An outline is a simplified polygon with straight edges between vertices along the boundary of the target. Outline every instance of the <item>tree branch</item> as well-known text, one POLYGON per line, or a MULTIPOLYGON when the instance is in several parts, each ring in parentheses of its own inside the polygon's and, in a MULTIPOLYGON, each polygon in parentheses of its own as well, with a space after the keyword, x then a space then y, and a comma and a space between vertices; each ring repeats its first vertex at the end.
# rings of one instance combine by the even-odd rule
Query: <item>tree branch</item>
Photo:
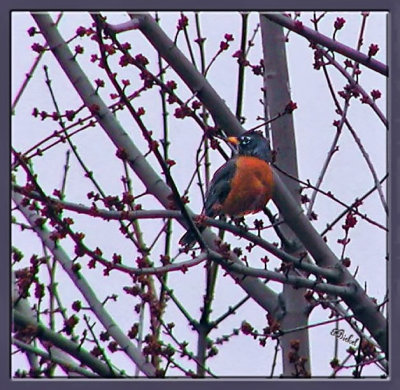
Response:
POLYGON ((74 270, 73 263, 63 249, 56 245, 54 241, 50 237, 50 233, 43 227, 41 228, 36 219, 40 218, 37 213, 22 205, 22 196, 14 192, 12 198, 18 208, 37 233, 44 245, 46 245, 55 257, 60 263, 64 270, 69 276, 88 303, 92 311, 98 318, 110 335, 120 345, 123 350, 140 368, 147 376, 155 376, 155 369, 151 364, 146 362, 144 355, 132 344, 130 340, 115 323, 102 304, 97 298, 94 292, 86 281, 82 274, 74 270))
POLYGON ((380 311, 378 311, 376 303, 368 296, 360 285, 344 266, 340 264, 337 258, 320 235, 318 233, 304 214, 301 208, 293 199, 291 195, 283 184, 277 171, 274 169, 276 190, 273 199, 287 223, 296 234, 319 266, 325 267, 334 266, 338 267, 341 271, 341 276, 336 283, 344 284, 353 283, 356 288, 356 293, 349 297, 344 298, 345 303, 351 308, 357 319, 364 324, 386 354, 388 353, 387 325, 387 321, 380 311))
MULTIPOLYGON (((230 223, 220 220, 204 217, 204 224, 228 231, 239 237, 246 239, 266 250, 281 260, 292 264, 297 268, 321 277, 333 280, 338 279, 341 273, 333 268, 323 268, 291 255, 258 236, 230 223)), ((179 211, 171 210, 152 210, 122 211, 99 209, 94 210, 90 207, 49 197, 48 200, 53 204, 64 209, 74 211, 78 213, 92 216, 102 218, 106 220, 126 220, 130 221, 138 219, 173 218, 178 220, 183 219, 182 215, 179 211)), ((199 256, 187 261, 168 265, 161 267, 136 268, 110 263, 113 268, 134 274, 161 274, 173 271, 181 271, 187 268, 197 265, 207 258, 207 254, 204 253, 199 256)), ((36 192, 32 192, 28 194, 19 186, 13 184, 13 190, 40 201, 43 201, 42 197, 36 192)))
POLYGON ((284 284, 293 285, 295 289, 302 288, 308 288, 317 291, 343 297, 352 295, 355 291, 352 285, 346 286, 339 286, 331 284, 323 283, 298 276, 294 276, 293 274, 287 274, 261 269, 254 268, 239 264, 227 262, 226 258, 215 252, 210 252, 209 256, 226 268, 230 269, 242 275, 253 276, 264 278, 284 284))
MULTIPOLYGON (((67 373, 71 372, 75 372, 80 375, 86 377, 94 377, 98 378, 99 376, 103 376, 103 374, 110 374, 106 371, 106 367, 104 367, 104 371, 97 375, 92 372, 88 370, 78 366, 77 364, 73 364, 71 361, 65 360, 63 358, 55 356, 38 348, 24 342, 15 338, 12 338, 12 344, 13 344, 20 349, 42 357, 47 360, 53 362, 62 366, 67 373)), ((96 360, 93 356, 93 360, 96 360)))
MULTIPOLYGON (((293 116, 289 114, 283 115, 278 122, 271 120, 286 110, 291 101, 290 84, 284 35, 282 26, 268 20, 261 15, 260 20, 264 66, 263 80, 264 84, 264 106, 265 118, 271 122, 265 131, 271 138, 275 155, 275 164, 284 171, 289 173, 293 177, 298 178, 297 150, 293 116)), ((311 359, 308 329, 304 328, 293 335, 283 335, 280 341, 282 352, 283 374, 286 378, 294 375, 311 376, 311 359), (298 372, 295 361, 290 359, 293 339, 298 340, 299 346, 298 353, 304 360, 304 365, 302 371, 298 372)), ((283 330, 308 324, 309 318, 308 302, 305 297, 306 292, 304 289, 298 290, 298 286, 285 282, 281 296, 287 312, 281 322, 281 329, 283 330)), ((279 235, 281 239, 281 246, 292 256, 303 256, 302 262, 307 263, 311 262, 306 253, 304 247, 295 234, 285 222, 280 213, 279 220, 283 222, 279 227, 279 235)), ((294 200, 299 203, 300 199, 300 186, 298 181, 283 177, 284 183, 294 200)), ((287 278, 299 278, 294 270, 288 270, 287 278)))
MULTIPOLYGON (((114 371, 111 371, 107 365, 88 352, 79 345, 62 336, 58 333, 51 330, 42 324, 24 315, 18 310, 14 310, 13 315, 13 320, 15 325, 26 328, 27 326, 33 332, 33 336, 49 341, 57 347, 79 360, 83 364, 91 368, 94 372, 103 377, 113 377, 117 376, 114 371)), ((53 357, 51 359, 55 361, 53 357)))
MULTIPOLYGON (((54 55, 87 107, 96 108, 96 118, 111 140, 119 150, 123 150, 126 155, 131 167, 146 187, 148 193, 152 194, 164 207, 169 208, 171 192, 169 188, 148 163, 145 158, 101 99, 95 92, 87 77, 79 66, 70 50, 54 25, 50 17, 45 13, 37 14, 32 14, 54 55)), ((261 306, 275 316, 281 315, 281 310, 277 294, 257 279, 249 277, 239 282, 240 286, 261 306)), ((202 233, 204 240, 211 249, 215 248, 216 237, 211 231, 206 231, 202 233)), ((225 105, 227 111, 232 117, 237 129, 241 127, 225 105)), ((162 55, 174 44, 170 40, 170 45, 163 49, 162 55)), ((213 89, 215 100, 222 101, 213 89)), ((155 21, 151 17, 156 29, 161 30, 155 21)), ((237 276, 232 273, 233 278, 237 276)))
POLYGON ((352 59, 377 72, 387 77, 389 72, 388 66, 350 47, 328 37, 312 29, 305 26, 300 22, 292 19, 280 13, 263 13, 262 15, 272 21, 306 38, 312 42, 321 45, 352 59))

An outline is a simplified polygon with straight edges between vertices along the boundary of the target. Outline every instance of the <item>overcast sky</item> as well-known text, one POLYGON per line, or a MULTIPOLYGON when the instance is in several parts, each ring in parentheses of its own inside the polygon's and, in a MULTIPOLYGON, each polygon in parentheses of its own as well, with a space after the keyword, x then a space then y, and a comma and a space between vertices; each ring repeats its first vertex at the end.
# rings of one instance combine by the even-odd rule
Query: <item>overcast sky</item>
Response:
MULTIPOLYGON (((313 69, 313 52, 304 38, 290 32, 287 48, 292 98, 299 108, 293 113, 298 151, 299 174, 302 181, 316 182, 335 133, 332 122, 338 119, 323 73, 313 69)), ((18 151, 24 152, 58 128, 57 123, 33 118, 31 114, 34 107, 53 112, 52 102, 44 81, 43 65, 47 65, 54 90, 62 111, 79 108, 81 101, 50 53, 46 53, 20 101, 12 120, 12 145, 18 151)), ((208 80, 231 109, 235 111, 237 70, 236 61, 231 55, 240 47, 241 18, 238 13, 205 13, 201 14, 201 27, 206 40, 206 56, 209 61, 216 52, 225 33, 233 33, 234 39, 228 51, 218 58, 208 74, 208 80)), ((359 224, 352 234, 346 253, 352 260, 350 271, 355 272, 361 285, 367 284, 369 294, 381 302, 386 292, 386 233, 359 219, 359 224)), ((322 185, 324 191, 332 191, 338 199, 349 204, 373 187, 372 176, 351 135, 344 129, 334 161, 322 185)), ((74 140, 88 167, 95 171, 96 178, 107 194, 116 195, 122 193, 121 177, 123 173, 120 160, 115 158, 115 148, 99 127, 75 135, 74 140)), ((217 375, 265 375, 271 365, 274 344, 262 350, 257 342, 242 336, 221 347, 219 355, 210 360, 210 366, 217 375), (257 355, 257 364, 252 360, 257 355)), ((380 178, 386 174, 386 130, 369 106, 354 100, 351 104, 348 117, 361 140, 380 178)), ((180 190, 184 191, 194 168, 194 153, 200 141, 201 133, 193 121, 175 119, 171 113, 169 120, 171 142, 170 155, 177 163, 172 172, 180 190)), ((28 13, 12 13, 12 101, 37 55, 30 48, 34 42, 44 43, 41 36, 29 37, 27 30, 36 24, 28 13)), ((85 231, 88 244, 100 247, 107 258, 117 251, 132 265, 136 255, 119 233, 117 224, 94 221, 87 217, 74 215, 76 231, 85 231)), ((85 270, 84 275, 93 285, 100 300, 115 291, 121 298, 107 307, 123 329, 129 329, 133 321, 132 300, 121 292, 121 287, 130 283, 129 278, 115 274, 99 282, 102 272, 85 270)), ((171 273, 168 284, 194 317, 198 318, 203 293, 204 273, 201 265, 185 273, 171 273)), ((46 152, 43 158, 34 158, 33 166, 44 189, 50 192, 60 187, 64 168, 67 145, 61 144, 46 152)), ((326 345, 332 348, 333 340, 329 334, 333 325, 310 330, 313 375, 326 375, 331 373, 326 345)), ((332 37, 334 20, 339 16, 347 19, 344 28, 337 33, 337 39, 352 47, 356 46, 361 23, 360 13, 339 12, 326 15, 319 27, 322 33, 332 37)), ((247 71, 243 113, 246 117, 245 129, 258 125, 257 117, 263 115, 263 108, 260 102, 262 79, 247 71)), ((379 45, 378 60, 387 63, 386 41, 387 13, 372 12, 367 21, 362 51, 366 53, 371 42, 379 45)), ((83 174, 75 158, 71 157, 66 200, 90 205, 85 195, 93 188, 83 174)), ((213 317, 217 317, 243 296, 243 291, 221 272, 218 279, 213 317)), ((265 314, 254 302, 249 302, 237 314, 212 333, 211 337, 228 333, 246 318, 258 329, 265 327, 265 314)), ((162 138, 159 92, 154 88, 135 100, 135 105, 146 107, 144 122, 162 138)), ((377 104, 386 113, 386 78, 361 66, 360 83, 367 92, 376 89, 383 93, 377 104)), ((131 42, 133 53, 142 53, 149 58, 151 70, 157 70, 157 60, 151 46, 138 30, 122 34, 120 40, 131 42)), ((320 232, 343 208, 320 195, 314 208, 319 217, 313 224, 320 232)), ((70 39, 79 25, 88 26, 93 22, 88 13, 77 12, 64 14, 59 26, 64 39, 70 39)), ((91 81, 105 77, 90 60, 90 55, 97 50, 92 41, 76 39, 71 45, 81 44, 86 51, 77 59, 91 81)), ((40 242, 30 233, 13 228, 13 245, 21 249, 28 261, 31 253, 42 253, 40 242)), ((171 304, 166 314, 166 322, 176 322, 176 333, 195 350, 196 338, 185 320, 171 304)), ((365 201, 361 211, 381 224, 386 224, 386 217, 376 192, 365 201)), ((127 111, 122 111, 116 116, 140 148, 145 145, 127 111)), ((76 297, 74 287, 60 270, 57 275, 63 288, 60 293, 67 307, 76 297)), ((175 35, 178 13, 161 13, 161 26, 171 39, 175 35)), ((328 236, 328 243, 338 257, 342 248, 336 241, 344 235, 340 222, 328 236)), ((155 237, 162 221, 149 221, 141 223, 146 237, 155 237)), ((190 206, 195 213, 202 210, 201 198, 196 185, 190 194, 190 206)), ((252 64, 258 63, 262 56, 259 33, 248 58, 252 64)), ((191 97, 187 87, 168 69, 166 79, 174 79, 178 84, 178 92, 183 99, 191 97)), ((137 73, 130 68, 116 68, 121 77, 130 78, 132 85, 138 85, 137 73)), ((329 71, 336 89, 342 89, 346 81, 335 69, 329 71)), ((317 309, 311 314, 310 323, 327 319, 328 312, 317 309)), ((223 162, 217 152, 211 152, 211 172, 215 171, 223 162)), ((125 13, 108 13, 108 19, 112 24, 127 20, 125 13)), ((161 205, 152 198, 144 198, 143 207, 149 209, 160 209, 161 205)), ((249 21, 249 38, 258 23, 258 13, 251 13, 249 21)), ((183 229, 174 223, 174 252, 183 229)), ((109 82, 101 95, 107 103, 111 103, 109 82)), ((188 12, 190 34, 195 32, 194 15, 188 12)), ((301 13, 301 21, 310 27, 311 13, 301 13)), ((118 360, 120 368, 131 369, 131 363, 122 358, 118 360)), ((184 53, 189 53, 181 35, 178 42, 184 53)), ((24 175, 18 173, 18 184, 24 185, 24 175)), ((140 193, 143 188, 136 180, 135 192, 140 193)), ((364 371, 373 374, 379 372, 372 367, 364 371)), ((280 284, 270 283, 278 292, 281 288, 280 284)), ((342 355, 349 346, 340 344, 342 355)), ((343 56, 335 55, 338 61, 343 64, 343 56)), ((15 368, 21 365, 20 359, 15 359, 15 368)), ((267 239, 275 240, 273 235, 267 239)))

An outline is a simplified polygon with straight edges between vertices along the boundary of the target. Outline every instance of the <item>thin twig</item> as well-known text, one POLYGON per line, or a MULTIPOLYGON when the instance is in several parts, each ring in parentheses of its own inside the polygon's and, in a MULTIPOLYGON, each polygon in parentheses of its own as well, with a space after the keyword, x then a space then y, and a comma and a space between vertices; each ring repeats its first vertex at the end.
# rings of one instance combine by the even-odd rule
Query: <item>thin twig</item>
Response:
MULTIPOLYGON (((29 81, 31 80, 36 69, 45 52, 47 51, 43 50, 38 54, 33 63, 30 69, 26 74, 25 80, 24 81, 17 93, 12 103, 11 110, 12 116, 13 114, 14 116, 16 107, 25 90, 28 85, 29 81)), ((56 27, 58 25, 64 13, 60 12, 55 22, 56 27)), ((47 42, 44 47, 48 48, 47 42)))
MULTIPOLYGON (((195 59, 193 52, 191 43, 190 38, 188 32, 187 26, 185 25, 184 24, 183 30, 185 38, 186 43, 189 53, 192 63, 193 64, 196 69, 197 67, 195 59)), ((181 17, 185 16, 184 15, 183 11, 182 13, 181 11, 181 17)))
POLYGON ((275 168, 281 172, 283 174, 291 178, 291 179, 299 181, 299 183, 303 185, 307 188, 311 188, 315 190, 328 197, 337 203, 346 208, 347 211, 351 211, 358 216, 371 224, 376 226, 385 231, 389 230, 384 226, 377 222, 371 219, 365 214, 360 213, 354 205, 354 203, 350 206, 341 201, 335 197, 332 193, 324 191, 325 190, 318 189, 309 182, 305 182, 297 178, 292 177, 292 176, 285 172, 284 172, 277 167, 275 165, 275 168))
POLYGON ((241 42, 240 51, 243 56, 238 62, 239 66, 238 67, 238 78, 237 89, 236 112, 236 116, 240 122, 241 120, 243 104, 244 83, 245 75, 245 69, 244 62, 246 59, 245 53, 246 53, 247 36, 248 18, 248 12, 241 12, 242 21, 242 25, 241 42))

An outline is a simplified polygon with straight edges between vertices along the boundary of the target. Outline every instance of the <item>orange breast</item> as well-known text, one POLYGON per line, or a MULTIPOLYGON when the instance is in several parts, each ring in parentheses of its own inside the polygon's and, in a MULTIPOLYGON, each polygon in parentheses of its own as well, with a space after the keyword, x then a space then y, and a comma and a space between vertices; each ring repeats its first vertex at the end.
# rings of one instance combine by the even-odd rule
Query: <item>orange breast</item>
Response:
POLYGON ((272 170, 267 162, 254 157, 242 156, 237 159, 236 173, 231 182, 231 189, 226 199, 223 203, 222 210, 223 213, 231 216, 240 216, 261 211, 272 196, 274 183, 272 170))

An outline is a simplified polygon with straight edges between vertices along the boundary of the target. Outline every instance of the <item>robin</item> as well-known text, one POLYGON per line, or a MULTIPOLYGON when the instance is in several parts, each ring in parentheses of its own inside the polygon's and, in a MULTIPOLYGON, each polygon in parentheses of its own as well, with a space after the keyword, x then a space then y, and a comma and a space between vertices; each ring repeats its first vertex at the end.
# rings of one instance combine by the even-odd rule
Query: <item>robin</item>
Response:
MULTIPOLYGON (((247 214, 256 213, 262 210, 272 196, 274 187, 274 182, 273 173, 269 163, 271 160, 271 153, 267 139, 263 137, 262 133, 258 131, 248 131, 239 137, 228 137, 226 141, 237 147, 238 153, 236 154, 216 171, 212 179, 207 193, 203 212, 208 217, 214 218, 215 216, 226 215, 232 217, 239 217, 247 214)), ((196 240, 193 232, 189 231, 179 241, 180 244, 186 246, 192 246, 196 240)), ((201 232, 205 228, 200 228, 201 232)))

